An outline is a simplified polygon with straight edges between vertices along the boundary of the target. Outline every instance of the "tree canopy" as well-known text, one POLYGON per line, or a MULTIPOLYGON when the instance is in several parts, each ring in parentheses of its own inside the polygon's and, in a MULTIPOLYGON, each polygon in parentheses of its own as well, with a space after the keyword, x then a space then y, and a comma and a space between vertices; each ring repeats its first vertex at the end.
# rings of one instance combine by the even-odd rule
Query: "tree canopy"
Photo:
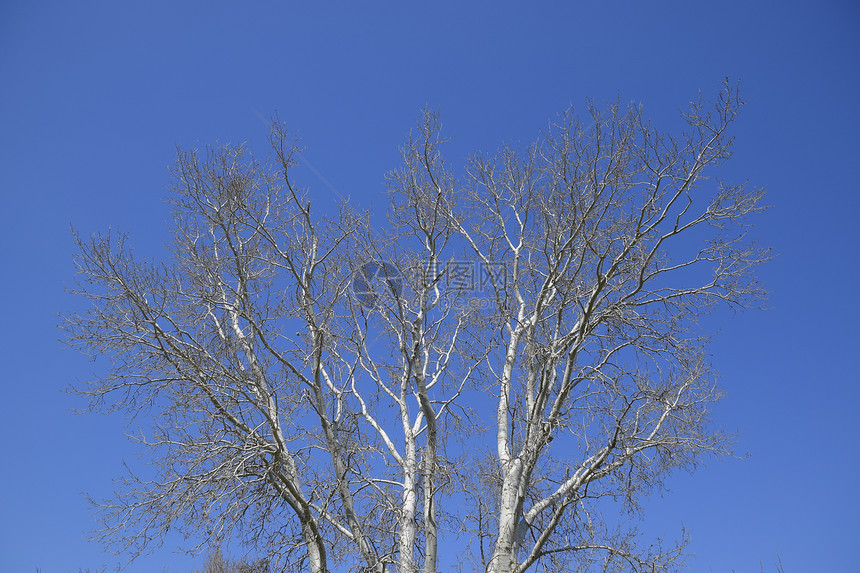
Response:
POLYGON ((150 451, 152 476, 131 467, 112 499, 96 500, 105 527, 94 536, 133 558, 175 527, 204 547, 232 539, 263 555, 274 570, 436 572, 440 556, 458 554, 461 569, 497 572, 552 571, 664 571, 683 565, 685 534, 674 544, 659 543, 638 531, 639 501, 659 487, 674 468, 693 469, 706 455, 730 453, 730 437, 714 427, 708 412, 721 395, 706 356, 708 333, 698 319, 721 307, 757 308, 765 296, 753 273, 769 255, 748 237, 748 216, 762 210, 763 191, 713 177, 732 154, 731 127, 743 103, 728 81, 713 102, 697 99, 683 115, 686 128, 676 136, 652 128, 639 105, 588 105, 584 117, 566 110, 529 147, 474 155, 458 175, 445 164, 439 115, 426 110, 401 149, 402 165, 388 177, 387 226, 374 228, 370 215, 345 201, 335 212, 314 208, 313 195, 291 176, 302 146, 276 117, 270 125, 271 158, 261 163, 242 145, 179 152, 172 174, 172 257, 162 262, 136 260, 124 235, 77 236, 78 293, 91 301, 88 312, 66 315, 65 337, 73 346, 111 361, 108 373, 76 388, 94 408, 151 415, 151 429, 136 439, 150 451))

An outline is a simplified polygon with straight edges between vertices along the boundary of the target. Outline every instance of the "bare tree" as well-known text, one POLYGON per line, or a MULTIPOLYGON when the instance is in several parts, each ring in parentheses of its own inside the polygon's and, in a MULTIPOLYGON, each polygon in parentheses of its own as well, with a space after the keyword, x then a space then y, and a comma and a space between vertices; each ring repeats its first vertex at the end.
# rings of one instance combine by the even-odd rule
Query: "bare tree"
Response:
POLYGON ((266 560, 246 561, 232 561, 224 555, 220 547, 216 547, 208 552, 205 564, 202 569, 193 571, 190 573, 269 573, 270 569, 266 560))
POLYGON ((275 570, 436 572, 440 546, 487 572, 524 572, 539 564, 545 570, 664 571, 682 566, 685 534, 677 545, 643 541, 636 528, 637 504, 675 468, 692 468, 707 455, 728 453, 729 437, 712 428, 707 411, 720 396, 705 357, 706 332, 698 319, 719 307, 756 307, 764 295, 751 272, 768 256, 746 239, 745 216, 760 210, 761 191, 708 179, 731 154, 730 128, 742 103, 728 82, 715 103, 696 101, 685 115, 687 131, 676 138, 651 129, 638 106, 589 106, 586 120, 566 111, 531 147, 474 156, 459 179, 443 164, 438 116, 427 111, 402 150, 403 166, 389 177, 389 226, 380 232, 346 203, 334 214, 318 214, 289 174, 300 148, 277 119, 271 124, 272 161, 260 164, 240 146, 180 153, 173 174, 173 258, 162 265, 135 260, 121 235, 78 239, 79 293, 93 302, 88 313, 66 317, 67 340, 94 355, 111 357, 110 373, 78 388, 94 408, 147 414, 139 442, 151 449, 152 474, 127 474, 113 499, 98 501, 105 527, 96 537, 133 556, 156 544, 172 526, 206 546, 235 538, 264 555, 275 570))

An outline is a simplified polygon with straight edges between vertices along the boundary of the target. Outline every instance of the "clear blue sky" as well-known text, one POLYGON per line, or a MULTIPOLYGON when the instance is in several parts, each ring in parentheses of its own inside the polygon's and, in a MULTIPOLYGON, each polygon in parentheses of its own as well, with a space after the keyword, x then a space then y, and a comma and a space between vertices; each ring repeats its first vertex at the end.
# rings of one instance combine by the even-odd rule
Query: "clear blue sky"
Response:
MULTIPOLYGON (((4 322, 0 330, 5 406, 0 422, 0 571, 55 573, 116 563, 81 536, 95 525, 82 494, 107 495, 124 459, 137 464, 119 418, 74 415, 69 409, 82 404, 60 390, 93 370, 91 363, 57 343, 57 314, 78 304, 63 292, 73 279, 71 224, 87 234, 114 226, 130 233, 139 252, 156 254, 167 240, 165 187, 176 146, 247 140, 264 154, 265 118, 277 109, 288 124, 306 136, 306 158, 337 191, 381 211, 384 173, 397 166, 397 148, 423 105, 439 106, 452 141, 447 158, 456 167, 467 152, 532 140, 551 116, 571 104, 582 109, 586 98, 640 100, 659 128, 678 126, 676 111, 699 93, 715 94, 723 77, 739 78, 747 106, 736 128, 737 152, 725 175, 767 187, 772 210, 760 217, 754 232, 779 255, 761 274, 772 293, 771 311, 719 316, 723 327, 711 350, 728 396, 715 415, 724 428, 743 431, 738 450, 752 454, 746 461, 723 460, 669 480, 670 492, 651 500, 644 528, 649 535, 675 535, 682 523, 693 532, 693 571, 758 571, 760 558, 769 568, 779 553, 788 572, 857 570, 860 511, 857 408, 860 403, 857 234, 860 200, 860 4, 853 1, 705 2, 502 3, 476 2, 353 4, 182 2, 19 2, 0 3, 0 184, 3 215, 0 293, 4 322)), ((194 561, 176 553, 172 542, 130 569, 136 572, 188 569, 194 561)), ((334 192, 304 166, 296 173, 326 203, 334 192)))

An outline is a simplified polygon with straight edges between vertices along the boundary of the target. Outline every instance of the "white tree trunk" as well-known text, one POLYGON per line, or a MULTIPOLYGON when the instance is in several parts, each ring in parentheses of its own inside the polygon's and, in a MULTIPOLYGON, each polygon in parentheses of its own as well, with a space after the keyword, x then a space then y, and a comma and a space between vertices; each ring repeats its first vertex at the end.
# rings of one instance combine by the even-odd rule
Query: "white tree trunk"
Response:
POLYGON ((400 573, 416 573, 417 571, 413 553, 417 534, 415 517, 417 505, 417 498, 415 486, 415 471, 416 463, 413 455, 406 463, 401 509, 402 513, 400 523, 399 541, 400 573))
POLYGON ((326 562, 326 557, 323 549, 321 548, 319 536, 308 523, 304 523, 302 529, 303 535, 307 549, 309 565, 309 571, 312 573, 328 573, 326 562))
POLYGON ((517 526, 521 510, 518 492, 522 473, 522 461, 518 458, 514 458, 510 462, 504 478, 500 500, 499 517, 499 530, 489 568, 489 573, 508 573, 514 571, 518 565, 517 556, 518 551, 517 536, 517 526))

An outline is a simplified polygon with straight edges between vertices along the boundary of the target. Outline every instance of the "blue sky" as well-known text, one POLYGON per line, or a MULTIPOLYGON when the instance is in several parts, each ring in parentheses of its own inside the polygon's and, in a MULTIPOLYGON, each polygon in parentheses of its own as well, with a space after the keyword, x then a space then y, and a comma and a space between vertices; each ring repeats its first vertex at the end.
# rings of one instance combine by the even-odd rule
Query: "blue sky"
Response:
MULTIPOLYGON (((787 571, 846 571, 855 567, 860 515, 857 408, 860 403, 857 227, 860 204, 860 4, 851 1, 522 3, 466 2, 361 4, 175 2, 4 2, 0 7, 0 189, 4 214, 0 292, 6 322, 0 330, 6 405, 0 424, 4 452, 0 465, 0 570, 54 573, 114 564, 116 560, 82 538, 94 525, 82 493, 107 496, 124 460, 139 463, 123 436, 123 419, 70 412, 82 403, 60 390, 93 371, 92 363, 58 344, 57 314, 79 304, 63 291, 73 280, 71 223, 85 235, 111 226, 130 233, 138 252, 158 255, 167 239, 165 188, 176 147, 243 141, 265 154, 265 118, 275 112, 306 140, 306 159, 327 183, 304 165, 296 173, 324 205, 338 192, 382 213, 384 174, 398 165, 397 149, 423 106, 439 107, 451 141, 446 156, 455 169, 471 151, 532 140, 553 115, 572 104, 582 110, 587 98, 642 102, 657 127, 678 127, 677 111, 698 94, 715 95, 724 76, 739 79, 747 105, 736 128, 736 155, 723 174, 767 189, 771 210, 758 218, 754 233, 779 256, 760 273, 772 294, 769 311, 718 315, 721 330, 710 350, 728 396, 715 413, 722 427, 743 432, 737 449, 751 458, 711 462, 693 475, 679 474, 669 481, 670 491, 649 501, 644 530, 653 536, 674 536, 682 524, 692 532, 692 571, 759 571, 759 558, 769 567, 779 553, 787 571)), ((175 553, 173 540, 130 571, 186 571, 195 561, 175 553)))

